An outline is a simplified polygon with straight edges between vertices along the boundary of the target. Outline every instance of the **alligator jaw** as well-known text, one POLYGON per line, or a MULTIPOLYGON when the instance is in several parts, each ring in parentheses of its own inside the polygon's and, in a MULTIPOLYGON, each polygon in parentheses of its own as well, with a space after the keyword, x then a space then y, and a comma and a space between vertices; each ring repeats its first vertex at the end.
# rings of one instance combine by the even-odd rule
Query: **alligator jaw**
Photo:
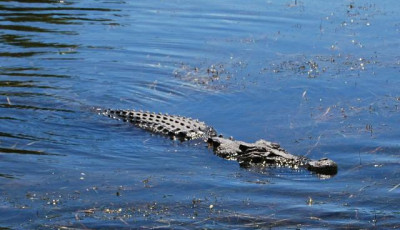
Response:
POLYGON ((259 165, 284 166, 298 169, 296 168, 302 167, 318 174, 325 178, 332 176, 337 174, 337 165, 334 161, 324 158, 320 160, 311 160, 306 158, 293 155, 283 149, 277 144, 264 140, 260 140, 254 143, 249 143, 227 139, 220 137, 210 137, 208 140, 209 146, 213 148, 215 154, 223 158, 231 160, 237 160, 242 167, 250 167, 254 165, 259 165))

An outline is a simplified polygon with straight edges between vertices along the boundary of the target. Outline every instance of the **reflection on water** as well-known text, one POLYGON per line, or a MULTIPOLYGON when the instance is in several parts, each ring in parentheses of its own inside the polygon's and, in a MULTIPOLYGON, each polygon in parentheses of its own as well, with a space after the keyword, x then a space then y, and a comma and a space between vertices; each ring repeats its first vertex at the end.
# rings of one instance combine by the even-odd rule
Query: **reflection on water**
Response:
POLYGON ((31 48, 29 47, 36 48, 44 47, 55 48, 77 48, 77 46, 73 45, 60 44, 54 43, 50 43, 34 42, 29 39, 29 38, 21 36, 13 35, 3 35, 2 34, 0 42, 1 41, 7 44, 21 47, 26 48, 31 48))
MULTIPOLYGON (((68 38, 79 35, 78 31, 72 27, 65 26, 80 26, 91 23, 107 24, 115 22, 104 14, 96 16, 93 12, 118 12, 107 8, 75 7, 73 3, 60 3, 60 1, 1 1, 0 6, 0 94, 3 98, 0 104, 2 125, 0 136, 0 152, 4 154, 41 155, 50 155, 55 156, 59 155, 59 149, 52 146, 65 142, 59 140, 60 136, 54 132, 54 124, 60 126, 59 122, 62 117, 67 117, 76 111, 65 105, 65 102, 71 100, 69 96, 59 91, 68 89, 68 81, 72 76, 65 72, 52 69, 52 64, 48 62, 43 62, 37 59, 31 59, 37 56, 41 58, 72 54, 80 47, 79 41, 68 38), (55 79, 63 79, 67 81, 60 81, 55 79)), ((14 178, 13 171, 19 170, 11 170, 11 172, 0 174, 5 178, 14 178)), ((20 175, 29 174, 29 170, 27 170, 20 175)), ((7 167, 2 166, 3 170, 7 171, 7 167)), ((20 167, 24 167, 22 162, 20 167)))
POLYGON ((21 48, 25 48, 23 52, 0 52, 0 57, 28 57, 36 55, 41 55, 56 52, 61 52, 56 49, 77 49, 80 44, 65 44, 61 42, 60 35, 67 36, 74 36, 79 35, 76 30, 70 29, 63 30, 63 25, 69 25, 80 26, 97 22, 106 25, 119 25, 113 19, 100 17, 94 17, 94 12, 115 12, 120 11, 104 8, 74 7, 68 7, 73 3, 68 4, 58 1, 0 1, 4 3, 0 5, 0 29, 2 32, 0 39, 3 46, 3 50, 12 49, 10 46, 16 46, 21 48), (34 41, 41 38, 41 33, 58 34, 56 37, 52 37, 55 42, 48 42, 50 39, 43 39, 47 41, 34 41), (39 51, 26 51, 37 48, 49 48, 39 51), (22 4, 18 6, 13 6, 16 2, 29 4, 22 4), (48 4, 54 4, 54 7, 48 7, 48 4), (44 8, 43 3, 47 3, 44 8))
POLYGON ((399 204, 399 112, 400 105, 398 39, 399 6, 393 1, 382 3, 337 1, 329 3, 296 1, 278 2, 251 1, 246 3, 236 0, 228 4, 214 1, 192 2, 170 1, 56 1, 0 0, 0 228, 131 228, 150 227, 173 228, 391 228, 400 227, 399 204), (234 135, 235 139, 252 142, 262 138, 277 142, 294 154, 317 158, 328 157, 339 163, 339 173, 334 178, 322 180, 304 170, 297 171, 285 168, 241 169, 236 163, 218 158, 202 142, 179 143, 138 130, 125 123, 106 119, 92 112, 93 107, 150 110, 199 118, 226 136, 234 135))

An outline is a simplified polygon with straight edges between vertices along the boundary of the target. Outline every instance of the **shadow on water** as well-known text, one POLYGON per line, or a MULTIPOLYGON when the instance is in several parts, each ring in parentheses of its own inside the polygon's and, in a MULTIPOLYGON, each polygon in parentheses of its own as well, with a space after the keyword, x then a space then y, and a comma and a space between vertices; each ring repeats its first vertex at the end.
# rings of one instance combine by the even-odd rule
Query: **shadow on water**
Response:
POLYGON ((43 151, 28 150, 20 149, 16 149, 0 148, 0 152, 3 153, 23 154, 40 155, 52 155, 59 156, 59 154, 49 153, 47 153, 43 151))
POLYGON ((16 105, 4 104, 0 104, 0 108, 10 108, 14 109, 31 110, 39 110, 52 111, 67 112, 72 113, 75 111, 65 109, 51 108, 41 107, 25 105, 16 105))
POLYGON ((48 86, 42 86, 33 84, 31 84, 36 82, 34 81, 0 81, 0 87, 8 87, 25 88, 39 88, 50 89, 54 89, 54 87, 48 86))
POLYGON ((70 76, 64 75, 50 74, 34 73, 27 73, 23 71, 40 71, 40 69, 36 68, 0 68, 0 75, 6 76, 25 77, 35 77, 54 78, 70 78, 70 76))

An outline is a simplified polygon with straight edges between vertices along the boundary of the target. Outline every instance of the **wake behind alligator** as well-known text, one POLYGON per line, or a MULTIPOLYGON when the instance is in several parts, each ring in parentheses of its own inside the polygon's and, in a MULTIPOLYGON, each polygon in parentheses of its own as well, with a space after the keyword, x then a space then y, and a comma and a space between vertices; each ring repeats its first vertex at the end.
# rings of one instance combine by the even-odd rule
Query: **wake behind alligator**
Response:
POLYGON ((182 141, 197 139, 202 139, 207 142, 212 147, 215 154, 225 159, 238 161, 241 167, 264 166, 282 166, 294 168, 304 168, 308 170, 327 177, 335 175, 338 169, 337 164, 332 160, 325 158, 318 160, 312 160, 305 157, 292 155, 277 144, 262 139, 253 143, 248 143, 227 138, 218 135, 214 128, 205 124, 204 122, 190 118, 180 116, 131 110, 96 109, 98 113, 116 119, 131 123, 140 128, 151 132, 157 134, 168 136, 174 139, 178 139, 182 141))

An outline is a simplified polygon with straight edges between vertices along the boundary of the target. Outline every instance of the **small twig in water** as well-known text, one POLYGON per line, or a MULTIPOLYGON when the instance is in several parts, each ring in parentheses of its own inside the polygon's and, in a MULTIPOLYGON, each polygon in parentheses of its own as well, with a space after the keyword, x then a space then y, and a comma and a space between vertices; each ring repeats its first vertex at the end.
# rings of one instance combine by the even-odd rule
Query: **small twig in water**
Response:
POLYGON ((389 190, 388 191, 390 192, 398 188, 399 186, 400 188, 400 184, 395 185, 393 188, 392 188, 389 190))
POLYGON ((372 221, 374 226, 376 226, 377 220, 376 210, 374 208, 374 219, 372 221))
POLYGON ((12 105, 11 101, 10 100, 8 96, 7 99, 8 105, 12 105))

